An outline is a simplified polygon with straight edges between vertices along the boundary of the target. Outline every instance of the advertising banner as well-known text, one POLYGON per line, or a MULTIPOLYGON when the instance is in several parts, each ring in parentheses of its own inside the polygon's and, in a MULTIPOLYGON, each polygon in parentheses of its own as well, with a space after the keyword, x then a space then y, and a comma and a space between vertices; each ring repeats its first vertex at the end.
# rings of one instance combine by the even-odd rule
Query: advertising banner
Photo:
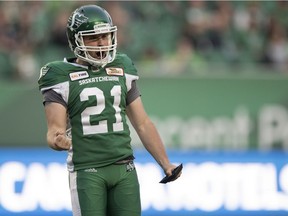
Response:
MULTIPOLYGON (((140 181, 143 216, 190 216, 194 215, 201 216, 243 216, 283 216, 288 216, 288 153, 280 152, 260 152, 256 151, 240 152, 219 151, 215 152, 188 152, 174 151, 168 152, 172 162, 176 164, 184 163, 183 174, 177 181, 166 184, 159 184, 160 179, 164 176, 163 172, 147 152, 135 151, 136 167, 140 181)), ((23 216, 71 216, 71 208, 67 173, 65 161, 66 157, 66 152, 58 152, 48 149, 1 149, 0 150, 0 216, 12 216, 16 215, 23 216)))

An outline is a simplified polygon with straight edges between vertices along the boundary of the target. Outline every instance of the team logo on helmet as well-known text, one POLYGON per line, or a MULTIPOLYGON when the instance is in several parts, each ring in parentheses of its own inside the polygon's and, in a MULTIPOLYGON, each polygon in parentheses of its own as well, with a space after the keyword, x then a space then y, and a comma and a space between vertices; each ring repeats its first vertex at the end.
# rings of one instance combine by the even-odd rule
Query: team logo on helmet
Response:
POLYGON ((71 16, 70 17, 68 21, 68 23, 71 23, 68 26, 70 29, 72 31, 78 28, 79 28, 80 25, 84 23, 88 20, 88 17, 85 16, 77 11, 78 12, 76 12, 71 16))

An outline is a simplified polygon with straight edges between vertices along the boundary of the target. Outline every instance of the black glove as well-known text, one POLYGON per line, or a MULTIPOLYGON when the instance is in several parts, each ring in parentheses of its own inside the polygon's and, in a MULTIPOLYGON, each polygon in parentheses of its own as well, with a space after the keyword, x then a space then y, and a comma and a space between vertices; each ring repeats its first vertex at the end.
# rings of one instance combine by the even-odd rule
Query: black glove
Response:
POLYGON ((180 165, 175 168, 172 172, 172 174, 173 175, 169 176, 166 175, 159 183, 161 183, 165 184, 176 179, 176 178, 181 171, 183 167, 183 166, 182 162, 180 165))

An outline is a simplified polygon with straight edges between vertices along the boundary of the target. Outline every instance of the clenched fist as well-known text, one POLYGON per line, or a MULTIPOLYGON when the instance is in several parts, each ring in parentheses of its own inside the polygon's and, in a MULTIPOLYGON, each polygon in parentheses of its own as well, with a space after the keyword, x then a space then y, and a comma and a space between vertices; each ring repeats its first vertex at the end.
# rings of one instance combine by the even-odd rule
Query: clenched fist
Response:
POLYGON ((56 148, 54 149, 59 150, 69 150, 71 146, 71 139, 70 139, 65 135, 67 134, 58 133, 57 132, 54 140, 54 144, 56 148))

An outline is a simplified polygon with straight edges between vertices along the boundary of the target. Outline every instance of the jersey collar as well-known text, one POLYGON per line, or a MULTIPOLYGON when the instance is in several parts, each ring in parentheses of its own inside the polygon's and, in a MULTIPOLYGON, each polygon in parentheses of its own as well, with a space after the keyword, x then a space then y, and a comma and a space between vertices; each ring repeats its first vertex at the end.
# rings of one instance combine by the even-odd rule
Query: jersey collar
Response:
POLYGON ((64 58, 63 62, 74 65, 75 66, 81 67, 87 69, 89 69, 89 66, 86 66, 76 63, 75 59, 76 61, 76 58, 64 58))

